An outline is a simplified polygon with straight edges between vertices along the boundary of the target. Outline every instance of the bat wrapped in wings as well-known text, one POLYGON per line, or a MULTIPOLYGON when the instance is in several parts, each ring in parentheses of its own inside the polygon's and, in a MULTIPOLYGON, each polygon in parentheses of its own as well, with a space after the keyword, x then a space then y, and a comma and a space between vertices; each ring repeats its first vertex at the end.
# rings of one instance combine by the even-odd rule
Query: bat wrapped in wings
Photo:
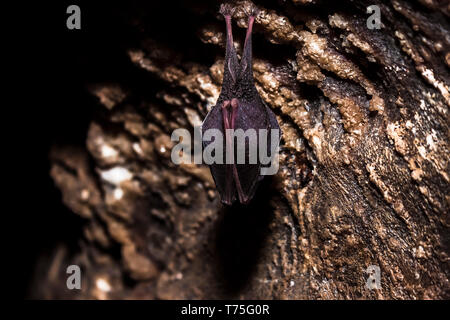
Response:
MULTIPOLYGON (((251 161, 255 151, 259 154, 262 145, 270 158, 274 157, 271 141, 274 130, 278 130, 276 137, 278 146, 280 134, 280 127, 273 112, 262 100, 258 93, 254 84, 252 65, 252 27, 258 11, 254 6, 248 14, 248 26, 241 60, 239 62, 233 42, 231 19, 233 8, 227 4, 223 4, 220 9, 221 14, 225 17, 227 36, 222 89, 216 104, 207 115, 202 125, 203 136, 208 130, 213 129, 219 130, 225 138, 223 139, 224 161, 220 163, 214 163, 210 164, 211 173, 223 203, 230 205, 237 199, 244 204, 249 203, 255 193, 258 183, 262 180, 261 169, 264 165, 259 156, 256 161, 251 161), (253 141, 248 137, 235 143, 235 137, 232 132, 238 132, 241 128, 243 132, 254 130, 257 141, 253 141), (243 151, 245 162, 238 161, 239 151, 243 151), (261 134, 266 129, 267 134, 261 134)), ((205 149, 212 141, 204 141, 203 145, 205 149)))

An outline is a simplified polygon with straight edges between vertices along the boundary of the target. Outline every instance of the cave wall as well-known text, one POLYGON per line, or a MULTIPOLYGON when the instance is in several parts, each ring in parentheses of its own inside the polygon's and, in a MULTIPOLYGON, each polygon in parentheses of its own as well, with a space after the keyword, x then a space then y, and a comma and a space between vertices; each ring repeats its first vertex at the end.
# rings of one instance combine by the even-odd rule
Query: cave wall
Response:
MULTIPOLYGON (((221 203, 207 165, 174 165, 169 158, 174 143, 170 138, 173 129, 198 127, 219 96, 223 71, 225 24, 218 11, 220 3, 187 1, 144 5, 138 2, 110 8, 105 14, 117 24, 110 32, 106 26, 90 32, 93 39, 107 34, 108 49, 87 48, 83 52, 90 66, 104 65, 84 79, 83 88, 92 101, 81 145, 62 141, 53 145, 49 154, 50 174, 65 206, 82 219, 77 250, 69 252, 63 243, 57 245, 45 271, 38 274, 36 295, 45 298, 219 299, 223 298, 274 299, 449 299, 449 115, 450 45, 449 6, 440 1, 340 1, 293 0, 255 2, 261 11, 255 22, 253 44, 254 74, 257 90, 276 115, 283 133, 280 150, 280 167, 278 173, 265 179, 250 205, 225 207, 221 203), (81 265, 83 286, 81 290, 69 291, 65 286, 65 267, 71 264, 81 265), (366 7, 375 4, 381 8, 381 29, 368 29, 366 7), (381 288, 370 290, 366 285, 367 267, 377 265, 381 272, 381 288)), ((234 3, 233 26, 237 51, 241 50, 247 24, 245 11, 251 4, 248 0, 234 3)))

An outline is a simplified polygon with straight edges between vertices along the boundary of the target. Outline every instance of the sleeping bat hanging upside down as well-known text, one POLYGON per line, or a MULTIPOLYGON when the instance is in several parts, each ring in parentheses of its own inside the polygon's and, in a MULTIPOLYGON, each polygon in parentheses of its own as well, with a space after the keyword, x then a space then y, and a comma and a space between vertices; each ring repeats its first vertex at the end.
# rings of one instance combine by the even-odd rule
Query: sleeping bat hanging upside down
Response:
MULTIPOLYGON (((213 163, 209 165, 218 191, 224 204, 231 205, 237 198, 242 204, 247 204, 253 197, 258 184, 262 180, 261 169, 267 163, 262 163, 259 156, 262 144, 266 152, 267 157, 273 158, 274 153, 271 142, 271 135, 276 138, 277 148, 281 134, 279 125, 273 112, 264 103, 258 93, 254 84, 252 66, 252 29, 255 18, 258 12, 254 6, 248 14, 248 26, 241 60, 239 61, 234 47, 233 40, 231 20, 233 9, 229 4, 223 4, 220 9, 220 13, 225 17, 227 34, 223 81, 221 92, 216 104, 207 115, 202 125, 202 134, 211 129, 219 130, 225 138, 223 139, 224 159, 223 163, 213 163), (252 141, 247 138, 241 140, 241 144, 235 142, 234 132, 240 129, 245 132, 249 129, 253 129, 256 133, 257 141, 252 141), (236 161, 238 150, 242 150, 245 155, 245 163, 236 161), (250 153, 255 151, 255 146, 258 153, 257 160, 249 161, 253 157, 250 153), (261 129, 266 130, 267 134, 261 134, 261 129), (272 134, 276 130, 277 135, 272 134), (230 153, 229 158, 225 160, 230 153)), ((213 141, 203 141, 204 149, 213 141)))

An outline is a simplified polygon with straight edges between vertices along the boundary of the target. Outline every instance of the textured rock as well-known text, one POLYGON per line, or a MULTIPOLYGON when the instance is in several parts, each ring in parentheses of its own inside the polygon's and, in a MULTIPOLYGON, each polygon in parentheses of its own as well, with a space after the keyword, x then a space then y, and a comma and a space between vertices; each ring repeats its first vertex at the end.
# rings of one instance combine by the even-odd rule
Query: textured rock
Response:
MULTIPOLYGON (((66 206, 85 219, 82 252, 70 257, 60 247, 45 278, 49 284, 42 297, 179 299, 191 298, 361 299, 433 299, 450 297, 449 238, 450 219, 449 173, 449 82, 450 28, 448 22, 449 8, 434 1, 381 3, 382 30, 366 29, 366 7, 378 1, 347 1, 338 7, 317 1, 291 1, 266 8, 264 1, 254 27, 254 75, 259 93, 276 114, 283 132, 279 172, 273 177, 267 178, 249 207, 222 208, 207 166, 194 164, 177 166, 170 161, 172 130, 184 127, 193 132, 218 97, 222 79, 224 25, 214 3, 174 5, 173 11, 189 15, 191 24, 179 32, 179 36, 193 38, 192 49, 217 54, 208 62, 193 58, 189 48, 173 45, 174 39, 155 38, 146 23, 155 13, 149 8, 129 17, 130 31, 138 41, 137 45, 120 48, 130 61, 129 68, 151 84, 151 95, 120 80, 90 84, 89 89, 100 105, 89 127, 85 148, 57 145, 51 152, 51 174, 66 206), (64 276, 65 262, 82 264, 87 283, 78 295, 64 291, 57 279, 64 276), (368 265, 378 265, 381 270, 381 289, 370 290, 365 287, 368 265)), ((247 1, 238 1, 233 18, 237 42, 245 34, 247 1)))

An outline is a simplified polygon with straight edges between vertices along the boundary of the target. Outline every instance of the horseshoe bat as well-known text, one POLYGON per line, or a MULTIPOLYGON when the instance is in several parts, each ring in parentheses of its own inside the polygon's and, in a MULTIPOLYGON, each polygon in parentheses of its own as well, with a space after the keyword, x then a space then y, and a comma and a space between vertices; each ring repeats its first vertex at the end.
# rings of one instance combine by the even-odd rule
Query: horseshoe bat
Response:
MULTIPOLYGON (((259 157, 256 163, 250 163, 250 141, 246 136, 242 146, 234 144, 234 137, 229 133, 241 129, 245 131, 252 128, 257 132, 258 146, 258 151, 261 143, 266 143, 268 152, 271 153, 270 142, 271 129, 281 130, 273 112, 263 101, 258 93, 254 84, 252 64, 252 30, 255 18, 259 11, 253 6, 248 14, 248 26, 242 56, 239 62, 233 41, 231 18, 234 10, 229 4, 221 4, 220 13, 224 16, 226 24, 226 48, 222 88, 216 104, 207 115, 202 125, 202 135, 209 129, 218 129, 224 137, 223 142, 224 154, 233 154, 239 148, 245 152, 245 163, 227 162, 210 164, 210 169, 223 204, 230 205, 238 199, 243 204, 249 203, 254 195, 258 184, 263 177, 260 172, 262 165, 259 157), (261 141, 260 129, 266 129, 268 133, 264 138, 268 140, 261 141)), ((203 141, 204 148, 213 142, 203 141)))

